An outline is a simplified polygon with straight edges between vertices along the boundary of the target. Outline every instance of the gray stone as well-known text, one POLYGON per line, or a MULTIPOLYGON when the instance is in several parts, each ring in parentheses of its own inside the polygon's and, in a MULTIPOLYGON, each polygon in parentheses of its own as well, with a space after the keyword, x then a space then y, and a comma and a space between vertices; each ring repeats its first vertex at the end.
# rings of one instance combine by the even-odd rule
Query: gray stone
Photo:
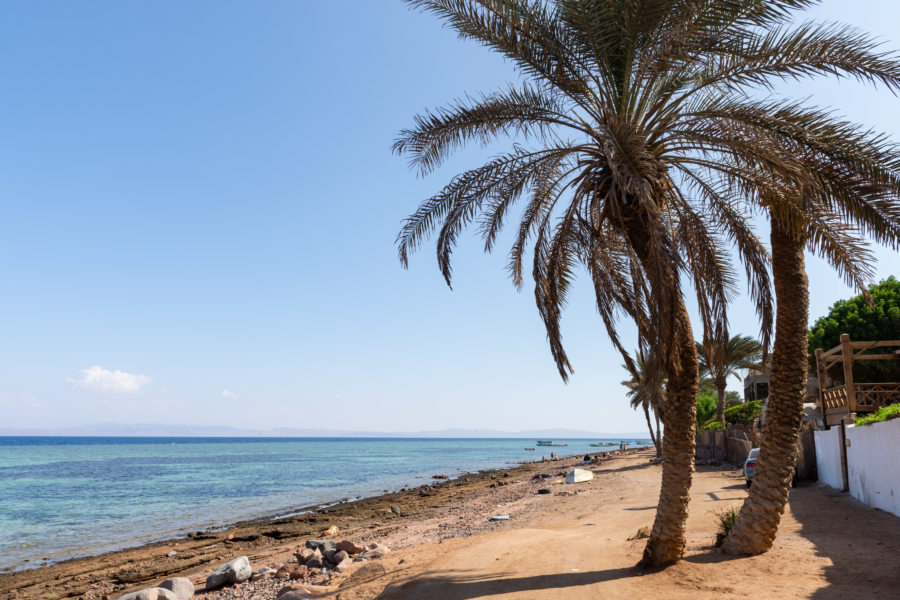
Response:
POLYGON ((153 587, 123 595, 118 600, 179 600, 177 596, 171 591, 167 589, 157 587, 153 587))
POLYGON ((341 550, 334 553, 331 558, 332 562, 338 564, 343 561, 349 558, 349 553, 343 550, 341 550))
POLYGON ((317 555, 314 555, 308 559, 305 565, 308 569, 321 569, 323 566, 323 558, 317 555))
POLYGON ((247 556, 240 556, 222 566, 207 578, 206 583, 206 590, 212 590, 217 589, 226 585, 240 583, 248 580, 252 574, 252 570, 247 556))
POLYGON ((390 509, 392 513, 399 515, 401 515, 401 509, 397 506, 391 506, 390 509))
POLYGON ((306 548, 312 549, 314 550, 318 549, 323 554, 329 550, 333 550, 337 547, 334 541, 328 540, 307 540, 306 544, 306 548))
POLYGON ((194 594, 194 586, 190 579, 182 577, 176 577, 167 579, 161 583, 160 583, 158 587, 172 591, 179 600, 186 600, 192 598, 194 594))

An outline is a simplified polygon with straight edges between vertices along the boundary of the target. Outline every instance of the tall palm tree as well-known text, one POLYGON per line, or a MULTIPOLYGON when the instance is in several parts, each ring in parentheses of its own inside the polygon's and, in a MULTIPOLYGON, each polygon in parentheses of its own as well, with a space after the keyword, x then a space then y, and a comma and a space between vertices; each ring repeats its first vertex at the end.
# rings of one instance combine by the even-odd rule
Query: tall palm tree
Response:
POLYGON ((726 340, 706 338, 703 343, 696 342, 699 361, 699 371, 701 379, 708 378, 717 393, 717 411, 716 420, 722 424, 725 419, 726 390, 728 377, 733 376, 740 378, 739 369, 761 369, 763 349, 761 344, 754 337, 736 335, 726 340))
POLYGON ((662 457, 662 440, 659 421, 660 407, 665 404, 665 374, 659 369, 651 370, 650 364, 659 364, 654 361, 646 361, 641 353, 636 352, 633 362, 622 365, 630 374, 631 378, 621 382, 627 389, 626 396, 630 402, 630 406, 637 411, 638 406, 643 410, 652 441, 656 449, 656 457, 662 457), (650 416, 651 409, 656 417, 656 428, 655 430, 650 416))
POLYGON ((818 248, 840 248, 840 224, 863 213, 872 221, 886 221, 884 203, 869 201, 864 183, 881 176, 879 171, 834 150, 842 132, 829 115, 795 102, 756 98, 746 90, 771 84, 773 80, 819 73, 842 73, 897 84, 900 67, 873 50, 868 39, 851 29, 813 26, 786 27, 792 11, 811 2, 794 0, 410 0, 409 4, 439 17, 463 38, 474 40, 504 55, 519 69, 523 82, 486 95, 466 97, 417 117, 413 128, 403 131, 394 145, 424 176, 467 142, 487 144, 501 136, 514 137, 513 149, 454 178, 407 219, 397 239, 401 261, 436 229, 439 267, 450 284, 450 255, 462 229, 477 219, 488 252, 518 199, 524 202, 510 253, 510 271, 515 285, 523 286, 523 257, 532 250, 536 300, 561 377, 572 371, 559 330, 560 314, 576 271, 582 266, 592 279, 599 313, 614 344, 622 351, 615 329, 617 314, 634 319, 648 352, 666 373, 662 482, 656 519, 644 552, 643 565, 665 565, 676 561, 683 555, 689 490, 693 470, 697 353, 683 296, 682 276, 694 286, 705 332, 726 331, 725 307, 733 295, 735 278, 720 244, 726 240, 737 247, 762 324, 762 343, 766 347, 773 317, 767 268, 768 254, 745 218, 756 206, 797 227, 796 197, 771 191, 786 182, 820 199, 814 238, 818 248), (833 143, 819 148, 820 138, 833 143))

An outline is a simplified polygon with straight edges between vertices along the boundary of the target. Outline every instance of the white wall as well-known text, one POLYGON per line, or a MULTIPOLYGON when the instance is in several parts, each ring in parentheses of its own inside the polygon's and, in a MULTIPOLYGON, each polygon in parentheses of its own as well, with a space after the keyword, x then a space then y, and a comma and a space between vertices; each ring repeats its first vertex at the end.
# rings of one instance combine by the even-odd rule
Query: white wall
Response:
POLYGON ((839 427, 833 427, 827 431, 814 431, 815 449, 818 474, 818 480, 836 489, 843 489, 843 477, 841 465, 840 444, 840 434, 839 427))
POLYGON ((851 446, 847 449, 849 486, 851 495, 866 504, 900 516, 900 461, 897 456, 900 452, 900 418, 861 427, 852 426, 847 428, 847 437, 851 446))

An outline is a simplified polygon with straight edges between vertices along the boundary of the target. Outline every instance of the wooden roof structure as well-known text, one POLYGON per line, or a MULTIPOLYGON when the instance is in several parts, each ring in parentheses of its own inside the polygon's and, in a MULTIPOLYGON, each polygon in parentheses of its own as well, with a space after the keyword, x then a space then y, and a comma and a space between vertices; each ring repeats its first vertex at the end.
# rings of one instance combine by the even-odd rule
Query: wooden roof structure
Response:
POLYGON ((874 412, 883 406, 900 402, 900 382, 870 383, 854 381, 852 365, 858 360, 900 360, 900 340, 872 341, 851 341, 849 334, 841 334, 839 345, 827 351, 819 348, 815 351, 819 389, 819 402, 823 417, 828 425, 838 424, 843 417, 858 412, 874 412), (843 369, 844 384, 826 389, 827 375, 828 370, 840 363, 843 369), (868 353, 875 349, 884 349, 888 351, 879 353, 868 353))

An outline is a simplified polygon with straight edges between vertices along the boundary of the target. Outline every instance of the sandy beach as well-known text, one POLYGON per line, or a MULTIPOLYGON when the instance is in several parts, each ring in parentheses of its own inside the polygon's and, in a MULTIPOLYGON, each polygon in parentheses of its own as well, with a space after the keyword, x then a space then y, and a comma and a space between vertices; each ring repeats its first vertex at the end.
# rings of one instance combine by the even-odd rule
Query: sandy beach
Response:
POLYGON ((9 599, 75 597, 100 599, 147 587, 175 574, 191 578, 202 597, 212 600, 248 598, 273 599, 288 584, 304 588, 314 597, 345 600, 435 598, 439 599, 500 598, 626 598, 635 596, 677 598, 892 598, 900 587, 900 523, 896 517, 861 505, 847 495, 815 483, 794 488, 774 549, 767 554, 748 558, 728 558, 713 548, 716 511, 742 502, 747 493, 741 473, 730 466, 700 466, 693 482, 686 559, 671 568, 650 571, 636 568, 645 541, 633 538, 640 528, 652 524, 661 468, 650 463, 651 451, 637 451, 593 464, 594 480, 574 485, 563 484, 561 475, 580 459, 528 464, 506 471, 485 472, 406 491, 331 507, 319 513, 284 520, 242 523, 227 530, 0 576, 0 593, 9 599), (343 574, 331 572, 296 582, 270 577, 208 593, 201 592, 206 576, 232 557, 247 555, 254 569, 296 565, 293 551, 334 524, 342 531, 331 539, 384 544, 392 551, 382 558, 354 564, 343 574), (489 522, 489 516, 507 514, 510 521, 489 522), (548 486, 551 494, 537 494, 548 486))

